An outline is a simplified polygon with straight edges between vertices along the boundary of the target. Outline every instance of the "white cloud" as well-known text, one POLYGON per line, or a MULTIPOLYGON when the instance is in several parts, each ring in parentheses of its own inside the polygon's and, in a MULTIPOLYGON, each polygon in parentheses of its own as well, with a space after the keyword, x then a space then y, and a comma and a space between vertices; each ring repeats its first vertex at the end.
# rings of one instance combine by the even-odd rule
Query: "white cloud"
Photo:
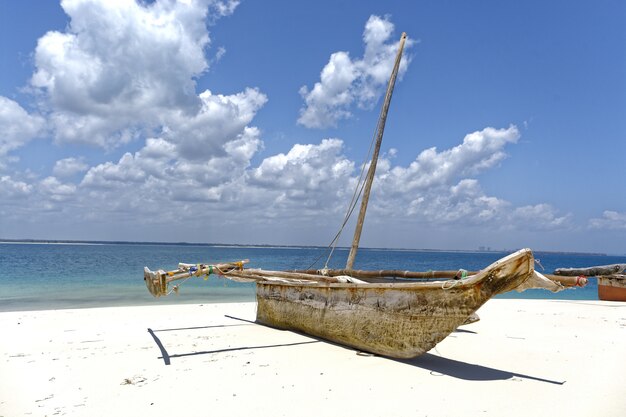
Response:
POLYGON ((97 191, 99 199, 108 199, 110 195, 116 195, 118 199, 126 198, 138 205, 142 199, 152 200, 156 198, 166 201, 170 204, 179 201, 220 201, 224 192, 231 182, 243 177, 252 157, 262 146, 258 129, 251 127, 246 127, 232 140, 225 143, 220 151, 204 159, 189 159, 181 156, 175 144, 161 138, 152 138, 148 140, 146 146, 134 154, 126 153, 117 163, 107 162, 91 168, 86 174, 80 185, 85 192, 97 191))
MULTIPOLYGON (((149 4, 132 0, 65 0, 62 5, 72 22, 64 32, 49 32, 39 40, 34 56, 36 69, 31 82, 46 118, 29 114, 15 102, 0 96, 0 165, 11 157, 7 155, 41 133, 49 122, 58 143, 85 143, 109 149, 136 139, 133 149, 120 157, 91 167, 79 156, 57 160, 50 176, 25 172, 0 177, 0 213, 12 223, 59 220, 84 225, 151 224, 173 232, 183 228, 202 232, 188 240, 225 241, 233 240, 205 233, 210 227, 228 231, 266 224, 273 231, 281 228, 288 232, 301 223, 315 229, 326 222, 339 222, 354 189, 358 172, 355 163, 346 157, 341 139, 329 138, 317 143, 293 145, 287 152, 267 156, 253 164, 263 146, 262 132, 251 123, 268 98, 255 87, 227 95, 206 91, 196 93, 196 79, 208 70, 207 49, 211 44, 206 22, 234 12, 238 1, 157 1, 149 4)), ((485 191, 474 176, 494 168, 506 158, 506 147, 517 142, 520 133, 514 125, 504 129, 487 128, 467 135, 459 145, 448 149, 426 148, 408 165, 397 165, 394 148, 381 158, 368 217, 402 224, 471 225, 494 229, 551 229, 568 227, 571 215, 561 214, 548 204, 518 207, 485 191)), ((305 104, 298 123, 308 127, 326 127, 351 116, 355 108, 369 108, 380 98, 393 64, 397 43, 391 38, 394 28, 389 19, 371 16, 362 35, 365 48, 362 58, 353 58, 346 52, 333 53, 313 89, 301 89, 305 104)), ((623 214, 607 211, 602 219, 592 219, 592 227, 624 223, 623 214)), ((405 71, 410 59, 402 60, 401 73, 405 71)), ((225 52, 217 50, 215 61, 225 52)))
POLYGON ((39 183, 39 187, 42 194, 48 195, 51 200, 55 202, 64 201, 71 197, 76 191, 76 185, 69 183, 63 183, 54 177, 51 176, 44 179, 39 183))
POLYGON ((41 116, 35 115, 31 115, 16 102, 0 95, 0 168, 2 163, 2 158, 11 151, 21 147, 42 133, 45 126, 45 121, 41 116))
POLYGON ((325 139, 318 145, 309 144, 305 145, 297 144, 286 154, 281 153, 264 159, 258 168, 252 170, 250 177, 253 184, 276 189, 295 189, 307 191, 318 189, 327 182, 351 175, 355 165, 341 154, 343 143, 338 139, 325 139))
POLYGON ((302 109, 298 121, 302 125, 312 128, 319 128, 331 126, 335 126, 338 120, 350 117, 351 113, 348 108, 355 98, 350 88, 358 75, 356 69, 347 52, 338 52, 331 55, 329 62, 321 72, 321 81, 317 83, 310 92, 306 86, 301 87, 300 92, 306 103, 306 108, 302 109))
MULTIPOLYGON (((342 155, 342 142, 337 139, 327 139, 316 145, 296 145, 287 153, 268 157, 255 167, 251 166, 251 159, 262 147, 259 129, 247 126, 235 139, 224 144, 220 153, 203 160, 192 160, 179 157, 175 145, 163 138, 149 138, 145 147, 134 153, 126 153, 116 162, 108 162, 91 167, 77 187, 50 177, 41 181, 36 190, 40 199, 49 202, 45 210, 62 209, 54 203, 72 200, 77 210, 76 220, 92 222, 106 218, 114 222, 122 218, 135 218, 138 222, 155 224, 187 222, 191 219, 209 219, 221 223, 244 222, 261 223, 266 219, 315 217, 332 210, 343 209, 353 185, 354 164, 342 155), (95 212, 101 216, 92 217, 95 212)), ((66 205, 63 209, 72 210, 66 205)))
POLYGON ((424 189, 444 185, 451 185, 460 179, 470 175, 475 175, 500 163, 506 156, 504 149, 507 144, 516 143, 520 135, 516 126, 511 126, 506 129, 497 129, 489 127, 472 133, 465 136, 462 143, 450 149, 438 152, 436 147, 423 150, 408 167, 395 167, 384 170, 391 165, 382 165, 379 171, 380 183, 379 188, 390 197, 397 194, 416 193, 424 189))
POLYGON ((593 229, 610 230, 626 230, 626 212, 620 212, 609 210, 603 211, 602 218, 595 218, 591 219, 589 223, 589 227, 593 229))
MULTIPOLYGON (((179 215, 204 215, 202 204, 219 202, 226 207, 241 194, 235 187, 244 180, 251 159, 263 146, 258 128, 250 125, 257 112, 268 100, 256 87, 229 95, 215 94, 208 90, 197 94, 195 80, 209 68, 205 53, 210 44, 206 23, 233 12, 239 1, 176 1, 159 0, 149 4, 128 0, 111 2, 102 0, 66 0, 61 3, 72 22, 64 32, 49 32, 39 40, 34 56, 36 69, 31 79, 33 90, 47 116, 58 144, 70 142, 85 143, 109 149, 146 136, 144 147, 135 152, 125 152, 118 161, 109 161, 90 167, 78 156, 57 161, 50 176, 40 180, 32 178, 26 183, 8 176, 4 177, 0 191, 4 196, 32 198, 41 202, 26 211, 47 213, 75 211, 73 219, 92 221, 128 219, 137 216, 144 222, 179 221, 179 215), (78 185, 65 181, 82 172, 86 172, 78 185)), ((9 110, 22 109, 15 103, 7 100, 9 110)), ((225 52, 224 48, 218 48, 216 60, 225 52)))
POLYGON ((218 17, 229 16, 227 15, 233 14, 236 8, 240 4, 240 0, 227 0, 223 1, 214 1, 210 3, 210 7, 215 10, 218 17))
POLYGON ((25 182, 12 179, 9 175, 5 176, 0 176, 0 197, 0 201, 5 202, 5 203, 9 200, 18 199, 27 197, 31 194, 33 190, 33 186, 25 182))
POLYGON ((483 225, 503 229, 551 229, 568 227, 571 215, 559 215, 551 205, 539 204, 535 206, 515 207, 507 201, 485 193, 477 180, 471 177, 494 167, 506 158, 505 147, 518 141, 520 135, 516 125, 505 129, 497 129, 490 127, 466 135, 462 143, 450 149, 439 151, 435 147, 424 150, 407 166, 393 166, 390 160, 384 158, 380 161, 374 186, 378 198, 374 200, 374 209, 381 216, 402 218, 428 224, 483 225))
POLYGON ((549 204, 541 203, 542 204, 524 206, 515 208, 509 217, 512 224, 523 230, 551 230, 571 227, 572 214, 568 213, 563 215, 559 215, 556 209, 549 204))
POLYGON ((271 217, 292 217, 317 216, 344 209, 356 181, 352 177, 354 173, 354 163, 342 155, 343 143, 340 139, 324 139, 319 145, 311 144, 296 144, 285 154, 281 153, 264 159, 259 166, 250 170, 247 181, 251 198, 266 207, 266 213, 271 217))
POLYGON ((82 181, 81 185, 90 187, 110 189, 133 187, 144 182, 147 175, 145 171, 134 156, 130 153, 125 153, 117 163, 107 162, 91 168, 89 170, 82 181))
MULTIPOLYGON (((340 221, 353 192, 359 169, 343 154, 343 142, 337 138, 325 139, 316 144, 296 144, 287 152, 268 156, 255 165, 251 162, 263 145, 260 131, 254 127, 244 127, 233 139, 224 142, 219 151, 203 159, 186 158, 180 153, 179 144, 163 137, 150 137, 139 151, 125 154, 116 162, 106 162, 90 168, 78 186, 49 176, 33 185, 7 177, 0 179, 0 195, 36 200, 39 205, 29 205, 28 216, 34 218, 47 213, 60 213, 76 222, 126 222, 192 229, 194 224, 206 224, 231 230, 260 227, 265 224, 275 230, 289 231, 300 225, 333 228, 340 221)), ((504 158, 504 147, 516 142, 519 135, 515 126, 504 129, 487 128, 467 135, 459 145, 439 151, 433 148, 423 151, 407 166, 396 165, 388 158, 381 159, 368 214, 368 221, 392 225, 465 228, 472 226, 499 232, 566 229, 570 227, 571 214, 561 214, 548 204, 517 207, 507 201, 486 193, 472 175, 493 168, 504 158)), ((59 167, 71 167, 75 161, 59 160, 59 167)), ((198 240, 228 241, 207 236, 198 240)))
POLYGON ((56 162, 53 168, 53 174, 58 177, 68 177, 72 176, 81 172, 85 172, 89 167, 82 158, 69 157, 69 158, 62 159, 57 161, 56 162))
POLYGON ((65 32, 49 32, 40 38, 34 55, 36 68, 30 84, 43 94, 57 141, 87 143, 109 148, 128 142, 165 124, 170 125, 185 116, 194 117, 203 107, 203 99, 195 94, 196 79, 209 68, 204 50, 211 44, 205 23, 210 9, 216 17, 232 13, 239 2, 234 1, 220 2, 211 1, 177 2, 161 0, 148 5, 131 0, 121 0, 113 2, 102 0, 63 0, 62 7, 72 20, 65 32))
MULTIPOLYGON (((396 198, 392 200, 377 199, 379 213, 388 217, 432 225, 449 225, 461 228, 472 226, 486 227, 493 231, 518 230, 543 230, 566 229, 570 227, 571 214, 560 215, 556 209, 548 204, 540 204, 532 206, 515 207, 509 202, 500 198, 486 194, 477 180, 467 178, 451 185, 437 185, 425 188, 416 194, 408 193, 405 198, 396 198)), ((401 190, 396 190, 396 195, 402 195, 401 190)))
MULTIPOLYGON (((348 52, 337 52, 332 54, 328 62, 321 72, 320 79, 310 91, 306 85, 300 88, 300 93, 305 101, 305 106, 301 109, 298 123, 308 128, 321 128, 335 126, 339 120, 351 117, 351 109, 353 105, 363 108, 370 108, 378 99, 382 95, 393 66, 397 49, 397 42, 391 39, 394 27, 387 17, 382 18, 372 15, 366 23, 363 38, 365 45, 365 53, 361 59, 352 59, 348 52)), ((401 62, 399 75, 400 79, 408 67, 410 59, 405 55, 401 62)), ((406 46, 410 47, 414 41, 408 40, 406 46)))
POLYGON ((467 225, 485 224, 497 220, 509 208, 510 204, 497 198, 485 195, 478 182, 474 179, 463 179, 456 184, 449 186, 439 186, 425 190, 409 202, 408 206, 407 215, 423 222, 438 224, 458 224, 463 223, 467 225))
POLYGON ((186 159, 205 160, 211 156, 224 154, 223 146, 226 142, 234 140, 252 120, 258 110, 267 102, 267 97, 256 89, 248 88, 243 92, 227 96, 221 95, 213 95, 208 89, 199 95, 201 106, 197 113, 192 116, 179 112, 171 115, 163 132, 163 138, 176 145, 178 155, 186 159))

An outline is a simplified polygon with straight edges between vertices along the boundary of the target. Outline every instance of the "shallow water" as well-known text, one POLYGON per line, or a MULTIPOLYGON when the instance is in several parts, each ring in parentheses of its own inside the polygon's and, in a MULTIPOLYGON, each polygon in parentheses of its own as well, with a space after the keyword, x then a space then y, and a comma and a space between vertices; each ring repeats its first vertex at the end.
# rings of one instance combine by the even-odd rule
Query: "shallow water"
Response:
MULTIPOLYGON (((0 311, 96 307, 126 305, 149 305, 183 303, 201 303, 254 301, 254 284, 242 284, 212 276, 207 280, 192 278, 181 286, 180 294, 155 299, 148 293, 143 280, 143 267, 147 266, 151 269, 175 269, 179 262, 212 263, 250 259, 249 267, 279 270, 308 268, 324 250, 316 248, 233 247, 200 245, 98 244, 28 244, 0 243, 0 311)), ((477 270, 508 254, 503 252, 446 252, 364 249, 359 250, 355 269, 398 269, 419 271, 464 269, 477 270)), ((626 263, 626 257, 571 254, 535 253, 548 274, 558 267, 579 267, 617 263, 626 263)), ((510 292, 497 297, 505 298, 597 299, 596 281, 591 279, 587 287, 554 294, 543 290, 530 290, 523 293, 510 292)), ((338 249, 329 267, 340 268, 345 265, 348 250, 338 249)))

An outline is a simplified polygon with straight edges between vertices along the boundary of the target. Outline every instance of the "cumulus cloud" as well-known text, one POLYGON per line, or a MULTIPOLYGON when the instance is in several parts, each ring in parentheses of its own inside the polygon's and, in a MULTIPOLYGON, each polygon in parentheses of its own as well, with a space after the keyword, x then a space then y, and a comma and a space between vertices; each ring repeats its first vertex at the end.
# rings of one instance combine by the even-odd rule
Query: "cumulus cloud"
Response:
POLYGON ((80 185, 96 188, 111 189, 132 187, 144 182, 145 178, 147 177, 145 169, 143 169, 137 158, 132 153, 125 153, 117 163, 107 162, 96 166, 89 169, 80 185))
POLYGON ((55 177, 50 176, 44 179, 38 184, 42 194, 49 196, 52 201, 63 201, 67 199, 74 194, 76 190, 76 185, 69 183, 63 183, 55 177))
POLYGON ((161 138, 152 138, 147 141, 146 146, 137 152, 124 154, 117 163, 107 162, 91 168, 85 175, 79 186, 86 192, 97 191, 97 198, 106 201, 110 195, 115 195, 122 199, 127 199, 139 205, 141 201, 152 201, 156 199, 167 202, 171 205, 180 202, 219 202, 232 182, 243 177, 252 157, 262 146, 259 129, 252 127, 246 127, 234 139, 223 144, 221 151, 205 159, 188 159, 180 157, 175 145, 161 138))
POLYGON ((354 163, 343 156, 343 142, 338 139, 326 139, 318 144, 296 144, 286 153, 266 157, 256 166, 251 165, 251 159, 262 147, 259 129, 247 126, 235 139, 223 144, 221 151, 205 159, 187 159, 179 157, 175 145, 161 138, 150 138, 145 147, 134 153, 126 153, 116 162, 105 162, 89 169, 78 187, 82 204, 106 206, 113 211, 131 210, 144 221, 158 222, 171 221, 181 213, 190 218, 202 218, 210 213, 222 222, 253 218, 260 223, 264 219, 315 216, 332 211, 343 210, 354 185, 354 163))
MULTIPOLYGON (((34 55, 35 72, 29 81, 58 144, 83 143, 110 149, 144 137, 145 143, 137 152, 126 152, 116 161, 107 161, 91 167, 80 157, 65 158, 56 162, 50 176, 25 182, 18 180, 19 175, 2 177, 0 197, 29 198, 42 202, 29 211, 62 212, 76 210, 74 218, 94 221, 105 218, 115 219, 137 217, 151 222, 178 220, 178 214, 193 215, 199 204, 218 202, 227 205, 241 195, 239 189, 254 156, 263 146, 259 129, 249 124, 268 98, 255 87, 231 95, 215 94, 208 90, 196 93, 196 79, 208 70, 209 62, 205 55, 211 43, 206 25, 232 13, 240 2, 207 0, 195 2, 159 0, 149 3, 126 0, 112 2, 101 0, 64 0, 61 5, 71 20, 64 32, 49 32, 39 39, 34 55), (71 180, 82 173, 82 179, 75 184, 71 180)), ((36 131, 23 129, 5 138, 0 151, 10 150, 29 139, 36 131)), ((0 102, 8 122, 29 117, 16 103, 7 99, 0 102)), ((27 123, 11 124, 42 128, 43 118, 36 118, 27 123)), ((218 48, 214 63, 224 54, 225 48, 218 48)))
POLYGON ((0 176, 0 197, 2 197, 0 200, 6 203, 8 200, 19 199, 27 197, 31 194, 33 190, 33 186, 23 181, 16 180, 7 175, 3 176, 0 176))
POLYGON ((457 224, 461 223, 477 225, 495 221, 505 213, 510 207, 509 203, 495 197, 487 196, 475 179, 464 179, 455 184, 440 186, 426 189, 417 195, 412 195, 405 207, 407 217, 423 222, 438 224, 457 224))
POLYGON ((389 164, 382 165, 383 171, 379 170, 381 192, 390 193, 389 199, 398 191, 416 193, 424 189, 444 185, 450 185, 460 178, 477 174, 495 166, 503 160, 506 156, 504 149, 507 144, 516 143, 520 136, 517 126, 511 126, 505 129, 497 129, 490 127, 469 134, 465 136, 462 143, 450 149, 438 152, 436 147, 429 148, 421 152, 413 162, 406 167, 397 166, 391 169, 389 164))
MULTIPOLYGON (((206 56, 211 43, 206 23, 233 12, 238 1, 206 1, 191 2, 158 0, 154 2, 87 0, 64 0, 62 6, 72 21, 64 32, 49 32, 39 40, 34 56, 35 70, 30 82, 46 118, 28 113, 18 103, 0 96, 0 160, 50 127, 58 144, 83 143, 110 149, 137 140, 114 157, 90 167, 80 156, 57 160, 50 175, 24 172, 0 176, 0 219, 11 223, 71 221, 76 224, 151 224, 170 230, 221 227, 266 224, 289 231, 302 222, 314 228, 333 216, 338 223, 350 199, 360 170, 345 154, 341 138, 327 138, 315 143, 299 143, 282 153, 263 155, 262 131, 251 123, 269 98, 254 86, 231 94, 196 90, 196 81, 211 65, 206 56)), ((370 206, 370 218, 407 224, 413 222, 435 225, 474 225, 495 228, 567 228, 570 217, 545 204, 518 207, 484 191, 475 176, 497 166, 507 157, 506 148, 517 142, 520 135, 515 125, 502 129, 488 128, 468 134, 457 146, 440 150, 434 147, 420 152, 409 165, 398 165, 394 148, 382 154, 370 206)), ((396 53, 393 24, 386 18, 371 16, 364 29, 364 55, 356 60, 346 52, 333 53, 313 89, 301 89, 305 104, 298 122, 307 127, 326 127, 351 116, 355 108, 369 108, 381 97, 396 53)), ((188 240, 220 241, 202 232, 188 240)), ((404 73, 410 60, 404 59, 400 71, 404 73)), ((616 218, 611 212, 598 222, 616 218)), ((216 59, 224 53, 218 49, 216 59)))
POLYGON ((163 130, 163 138, 176 145, 178 156, 187 159, 206 159, 216 154, 224 155, 223 143, 235 139, 252 120, 258 111, 267 102, 267 97, 257 89, 249 88, 243 92, 227 96, 212 94, 208 89, 200 94, 201 106, 197 113, 192 116, 182 113, 173 114, 163 130))
POLYGON ((354 172, 354 162, 347 159, 343 153, 343 142, 338 139, 323 139, 320 144, 296 144, 286 154, 282 153, 265 158, 258 167, 250 170, 247 180, 252 193, 258 188, 257 194, 264 199, 271 214, 292 217, 298 215, 302 216, 313 213, 317 215, 344 209, 355 183, 353 176, 354 172))
POLYGON ((56 162, 53 168, 53 174, 58 177, 69 177, 82 172, 85 172, 89 167, 82 158, 69 157, 69 158, 62 159, 57 161, 56 162))
POLYGON ((340 139, 324 139, 319 145, 307 144, 308 145, 297 144, 286 154, 281 153, 264 159, 258 168, 253 169, 250 176, 251 183, 266 187, 285 189, 294 189, 306 191, 319 189, 323 184, 351 174, 354 169, 354 164, 341 155, 343 143, 340 139))
POLYGON ((589 227, 593 229, 618 230, 626 230, 626 212, 620 212, 609 210, 603 211, 602 217, 596 218, 591 219, 589 223, 589 227))
POLYGON ((461 144, 449 149, 438 151, 435 147, 424 150, 407 166, 393 166, 389 159, 383 158, 379 163, 375 188, 378 197, 374 203, 374 209, 382 216, 392 216, 409 219, 422 223, 452 225, 472 225, 489 224, 493 227, 506 228, 526 228, 549 229, 568 226, 571 218, 569 214, 560 215, 551 205, 541 204, 535 206, 515 207, 508 201, 486 194, 476 179, 471 177, 496 166, 506 158, 505 146, 518 142, 520 135, 516 126, 510 126, 505 129, 497 129, 490 127, 466 135, 461 144))
MULTIPOLYGON (((351 117, 354 104, 360 108, 369 108, 374 105, 383 92, 392 69, 397 51, 397 42, 391 38, 394 30, 394 25, 390 22, 388 17, 381 17, 372 15, 366 23, 363 35, 365 50, 363 57, 359 59, 352 59, 348 52, 341 51, 332 54, 328 62, 321 72, 320 79, 310 90, 307 86, 301 87, 300 93, 305 102, 305 106, 301 109, 298 123, 309 128, 322 128, 335 126, 339 120, 351 117)), ((410 59, 405 55, 402 60, 399 71, 400 79, 408 67, 410 59)), ((406 48, 410 47, 414 41, 409 39, 406 44, 406 48)))
MULTIPOLYGON (((177 144, 163 137, 150 137, 139 151, 126 153, 117 161, 106 162, 90 168, 78 184, 62 181, 63 175, 83 168, 80 161, 59 160, 57 176, 45 178, 33 185, 7 177, 0 178, 0 196, 14 200, 28 198, 41 202, 41 211, 62 214, 77 221, 96 222, 105 219, 110 222, 132 221, 138 224, 217 224, 240 228, 242 224, 259 225, 265 223, 288 229, 297 224, 324 224, 332 228, 332 218, 339 222, 352 195, 359 171, 354 162, 345 156, 342 141, 336 138, 325 139, 316 144, 296 144, 286 152, 267 156, 254 165, 252 159, 263 146, 258 128, 245 126, 235 138, 224 142, 219 151, 203 159, 182 158, 177 144), (281 218, 281 226, 271 223, 281 218)), ((474 226, 498 230, 549 230, 569 228, 571 217, 546 204, 516 207, 512 203, 485 192, 473 175, 495 167, 505 156, 505 148, 517 141, 519 134, 515 126, 504 129, 487 128, 467 135, 459 145, 439 151, 433 148, 423 151, 407 166, 393 164, 393 150, 381 159, 368 214, 369 220, 394 224, 418 224, 463 227, 474 226)), ((39 209, 34 204, 30 211, 39 209)))
POLYGON ((1 166, 3 157, 13 150, 21 147, 42 133, 45 127, 45 121, 41 116, 30 114, 16 102, 0 95, 0 168, 1 166))
POLYGON ((558 211, 549 204, 542 203, 535 205, 529 205, 515 208, 510 215, 511 222, 521 228, 529 230, 550 230, 571 227, 572 214, 568 213, 563 215, 559 215, 558 211))
POLYGON ((396 196, 394 200, 377 199, 378 211, 391 217, 432 225, 449 225, 458 227, 477 226, 488 227, 493 230, 546 230, 565 229, 571 226, 571 213, 560 214, 557 209, 548 204, 540 204, 532 206, 516 207, 506 200, 486 194, 476 179, 466 178, 452 184, 445 184, 427 187, 415 194, 407 193, 404 198, 398 198, 402 190, 395 190, 396 196))
MULTIPOLYGON (((182 207, 188 215, 199 216, 201 211, 217 213, 216 217, 226 221, 230 215, 246 217, 246 211, 259 222, 264 218, 316 218, 344 211, 356 184, 358 171, 354 163, 343 154, 343 141, 336 138, 323 139, 319 144, 295 144, 288 152, 267 156, 254 167, 250 161, 262 146, 259 129, 247 127, 236 139, 223 144, 220 151, 205 159, 180 159, 176 144, 162 138, 151 138, 140 151, 123 155, 118 162, 107 162, 91 168, 79 185, 83 193, 92 194, 96 201, 106 202, 113 196, 143 210, 159 201, 167 203, 167 208, 154 216, 167 218, 182 207)), ((423 151, 407 166, 394 165, 388 157, 381 159, 370 206, 371 215, 383 219, 445 225, 484 225, 504 229, 518 228, 543 230, 568 227, 571 215, 561 214, 552 206, 545 204, 517 207, 505 200, 487 194, 473 175, 492 168, 506 157, 505 148, 519 139, 519 133, 515 125, 505 129, 487 128, 467 135, 459 145, 440 151, 434 148, 423 151)))
POLYGON ((172 125, 183 115, 193 116, 203 108, 203 99, 195 94, 196 81, 209 67, 204 51, 211 45, 206 23, 210 9, 214 18, 232 13, 237 5, 236 1, 207 1, 185 2, 158 1, 148 4, 131 0, 110 1, 100 0, 64 0, 61 5, 72 20, 65 32, 50 31, 39 39, 34 56, 36 70, 31 79, 31 85, 42 94, 57 141, 86 143, 109 148, 128 142, 163 125, 172 125))

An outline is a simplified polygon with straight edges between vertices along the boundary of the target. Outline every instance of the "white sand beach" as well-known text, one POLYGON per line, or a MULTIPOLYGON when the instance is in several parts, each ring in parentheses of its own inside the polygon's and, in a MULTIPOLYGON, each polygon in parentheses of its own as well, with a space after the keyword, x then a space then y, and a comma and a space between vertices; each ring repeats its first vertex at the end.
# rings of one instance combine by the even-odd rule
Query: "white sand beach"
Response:
POLYGON ((479 312, 482 321, 460 328, 430 352, 412 360, 396 360, 368 355, 289 331, 282 331, 255 324, 255 303, 108 308, 0 313, 0 417, 69 415, 74 416, 360 416, 625 416, 626 408, 626 303, 592 301, 490 300, 479 312))

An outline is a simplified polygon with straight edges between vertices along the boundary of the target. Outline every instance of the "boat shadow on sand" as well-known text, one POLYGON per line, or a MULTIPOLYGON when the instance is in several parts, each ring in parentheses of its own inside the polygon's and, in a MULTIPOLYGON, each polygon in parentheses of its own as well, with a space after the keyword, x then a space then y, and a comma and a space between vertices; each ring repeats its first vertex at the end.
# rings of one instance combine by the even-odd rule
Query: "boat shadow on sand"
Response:
MULTIPOLYGON (((386 358, 386 359, 429 371, 432 376, 446 376, 469 381, 489 381, 515 379, 524 379, 556 385, 563 385, 567 381, 557 381, 530 375, 522 374, 451 359, 429 353, 425 353, 415 358, 409 359, 386 358)), ((284 347, 318 343, 328 343, 336 346, 355 351, 358 355, 375 357, 380 355, 369 354, 338 344, 304 334, 303 335, 313 340, 301 342, 268 345, 231 347, 224 349, 209 350, 175 354, 169 354, 159 338, 155 333, 160 332, 178 330, 191 330, 208 328, 253 325, 261 325, 253 321, 226 315, 225 317, 245 322, 249 324, 234 324, 155 330, 148 328, 148 332, 152 337, 161 352, 159 359, 163 359, 165 365, 171 365, 171 358, 176 358, 237 351, 284 347)), ((462 329, 458 329, 454 332, 476 334, 476 332, 462 329)))
POLYGON ((525 379, 557 385, 563 385, 567 381, 557 381, 539 377, 502 370, 481 365, 464 362, 435 355, 429 353, 425 353, 415 358, 409 359, 389 359, 405 364, 413 366, 429 371, 432 376, 447 376, 470 381, 489 381, 515 379, 525 379))
POLYGON ((283 347, 293 346, 316 343, 320 343, 322 340, 315 340, 303 342, 267 345, 245 346, 231 347, 222 349, 199 351, 185 353, 169 354, 159 337, 154 333, 159 332, 179 330, 190 330, 239 326, 244 326, 244 324, 233 324, 231 325, 224 325, 204 326, 183 328, 167 329, 162 329, 154 330, 150 328, 146 329, 152 337, 161 353, 159 359, 163 359, 165 365, 171 365, 171 358, 177 358, 201 355, 209 354, 222 353, 236 351, 283 347))

